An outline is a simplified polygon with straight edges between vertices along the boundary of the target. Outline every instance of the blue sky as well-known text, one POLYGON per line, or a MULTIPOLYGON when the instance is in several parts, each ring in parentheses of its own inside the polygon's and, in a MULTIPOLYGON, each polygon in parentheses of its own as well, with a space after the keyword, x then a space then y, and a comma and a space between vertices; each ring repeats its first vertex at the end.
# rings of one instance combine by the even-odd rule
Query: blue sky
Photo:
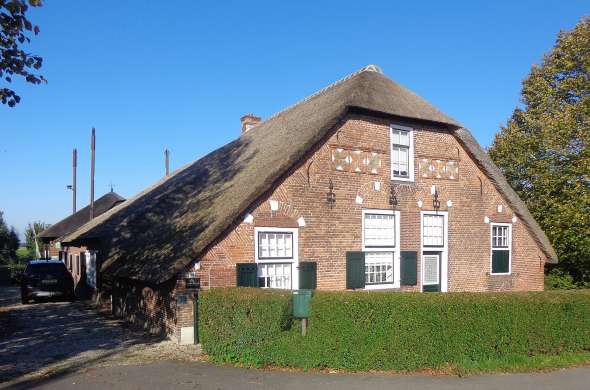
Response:
POLYGON ((49 84, 36 86, 13 83, 24 100, 14 109, 0 106, 0 210, 4 211, 7 222, 22 232, 29 220, 57 221, 71 213, 71 192, 65 189, 71 178, 71 149, 78 147, 78 208, 89 203, 89 135, 93 125, 97 130, 96 197, 108 191, 111 181, 116 191, 128 198, 164 175, 163 148, 171 149, 171 166, 175 169, 234 139, 240 132, 239 117, 250 111, 264 118, 369 63, 378 64, 389 77, 405 85, 469 127, 484 146, 488 146, 496 132, 518 103, 522 79, 553 45, 558 31, 572 28, 581 17, 590 14, 588 1, 351 1, 244 2, 148 1, 46 1, 42 8, 33 10, 31 18, 42 30, 29 49, 45 58, 42 72, 49 84))

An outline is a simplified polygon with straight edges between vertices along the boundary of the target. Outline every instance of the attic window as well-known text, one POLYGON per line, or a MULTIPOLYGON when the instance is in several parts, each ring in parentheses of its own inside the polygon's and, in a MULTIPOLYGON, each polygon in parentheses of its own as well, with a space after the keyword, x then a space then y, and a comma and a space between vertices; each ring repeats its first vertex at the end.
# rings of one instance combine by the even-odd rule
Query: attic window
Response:
POLYGON ((390 131, 391 153, 391 177, 393 180, 412 181, 414 180, 414 160, 413 156, 414 152, 413 141, 413 128, 396 125, 392 125, 390 131))

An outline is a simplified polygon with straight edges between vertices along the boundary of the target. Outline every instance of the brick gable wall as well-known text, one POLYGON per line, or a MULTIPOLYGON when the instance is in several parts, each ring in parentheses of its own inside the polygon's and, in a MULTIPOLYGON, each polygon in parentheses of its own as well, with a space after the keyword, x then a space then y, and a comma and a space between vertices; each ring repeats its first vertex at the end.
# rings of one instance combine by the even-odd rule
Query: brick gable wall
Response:
MULTIPOLYGON (((390 183, 389 131, 391 123, 414 127, 414 161, 415 183, 394 182, 401 222, 400 249, 420 252, 420 211, 433 210, 431 186, 436 185, 441 203, 440 211, 448 211, 449 230, 448 235, 448 291, 506 291, 543 289, 543 270, 545 257, 524 225, 517 219, 513 226, 512 274, 508 276, 490 276, 490 224, 483 221, 487 216, 491 222, 512 222, 514 214, 487 178, 463 149, 454 136, 444 129, 417 123, 397 121, 359 114, 351 114, 338 125, 333 134, 319 149, 310 152, 304 162, 297 167, 269 194, 249 210, 253 221, 241 223, 209 249, 202 258, 198 272, 203 288, 233 286, 236 282, 235 263, 255 262, 254 245, 254 226, 294 227, 302 217, 306 225, 299 228, 299 261, 317 261, 318 289, 337 290, 345 288, 345 252, 361 250, 362 208, 389 209, 390 183), (378 174, 336 171, 332 164, 332 147, 383 152, 382 166, 378 174), (458 179, 452 180, 421 177, 419 168, 421 159, 458 161, 458 179), (328 207, 326 199, 330 178, 333 182, 336 202, 333 208, 328 207), (269 200, 278 201, 278 210, 272 211, 269 200), (449 199, 453 205, 447 206, 449 199)), ((402 290, 421 290, 420 285, 413 287, 402 287, 402 290)))

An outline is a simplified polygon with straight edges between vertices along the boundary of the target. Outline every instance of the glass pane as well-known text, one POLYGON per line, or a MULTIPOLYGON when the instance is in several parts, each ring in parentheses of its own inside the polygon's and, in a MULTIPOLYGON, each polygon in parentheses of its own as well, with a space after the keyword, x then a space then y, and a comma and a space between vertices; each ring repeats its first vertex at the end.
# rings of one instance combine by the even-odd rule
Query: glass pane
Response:
POLYGON ((424 256, 424 284, 439 284, 439 256, 424 256))
POLYGON ((365 255, 365 281, 367 284, 386 283, 393 283, 393 252, 367 252, 365 255))
POLYGON ((364 228, 365 246, 395 247, 395 215, 375 214, 365 214, 365 224, 364 228))
POLYGON ((399 144, 409 146, 409 133, 406 131, 400 131, 400 139, 399 144))
POLYGON ((391 140, 392 144, 400 144, 400 131, 398 130, 393 129, 392 132, 392 138, 391 140))

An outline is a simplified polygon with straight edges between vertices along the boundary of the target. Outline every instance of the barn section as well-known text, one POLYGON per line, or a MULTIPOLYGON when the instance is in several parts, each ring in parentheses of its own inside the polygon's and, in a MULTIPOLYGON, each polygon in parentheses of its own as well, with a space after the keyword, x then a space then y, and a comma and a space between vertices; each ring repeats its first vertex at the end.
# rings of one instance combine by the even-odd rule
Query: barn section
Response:
MULTIPOLYGON (((90 213, 90 206, 87 206, 52 225, 39 234, 39 237, 43 243, 43 254, 45 258, 49 258, 62 260, 72 275, 76 286, 76 291, 77 295, 82 295, 91 294, 96 290, 99 279, 97 271, 101 264, 97 264, 96 252, 85 246, 62 245, 62 237, 72 233, 91 220, 90 213)), ((98 216, 113 208, 126 200, 114 191, 110 191, 96 200, 94 203, 94 215, 98 216)))
POLYGON ((369 288, 358 274, 349 282, 354 257, 366 259, 362 228, 367 213, 397 223, 387 228, 399 235, 387 248, 393 255, 392 280, 379 287, 405 291, 433 291, 421 271, 423 263, 431 267, 433 256, 423 252, 422 216, 444 216, 449 231, 438 253, 446 257, 446 269, 441 265, 437 291, 501 291, 542 289, 543 262, 556 260, 555 252, 533 218, 471 135, 460 124, 408 90, 388 79, 373 65, 347 77, 261 123, 250 123, 238 139, 181 169, 64 238, 64 242, 90 244, 103 261, 102 272, 109 285, 101 291, 112 303, 112 311, 153 331, 161 331, 182 342, 190 340, 193 310, 186 282, 198 278, 203 288, 241 284, 276 287, 277 262, 265 262, 265 249, 255 250, 258 241, 268 240, 268 234, 293 238, 282 250, 289 255, 288 266, 281 265, 283 282, 296 289, 311 279, 299 275, 300 270, 316 269, 314 284, 321 289, 369 288), (514 251, 514 273, 491 275, 489 259, 477 253, 489 252, 490 230, 493 223, 514 224, 513 238, 518 244, 514 251), (393 169, 390 141, 395 130, 402 147, 415 149, 403 173, 413 180, 393 179, 393 169), (284 275, 290 269, 290 280, 284 275))

